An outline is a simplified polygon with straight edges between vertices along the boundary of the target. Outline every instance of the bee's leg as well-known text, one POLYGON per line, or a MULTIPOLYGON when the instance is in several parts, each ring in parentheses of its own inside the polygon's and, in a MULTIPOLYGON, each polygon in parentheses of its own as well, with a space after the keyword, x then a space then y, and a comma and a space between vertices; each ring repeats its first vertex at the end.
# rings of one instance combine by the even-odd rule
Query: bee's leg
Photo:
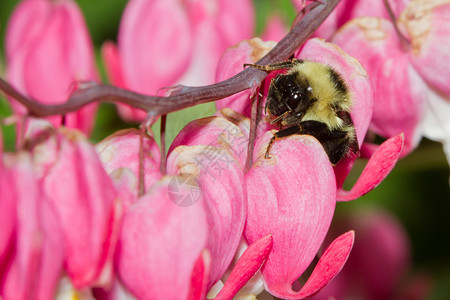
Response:
POLYGON ((293 111, 289 110, 287 111, 281 115, 277 117, 270 122, 270 124, 274 124, 277 123, 282 120, 286 118, 293 113, 291 112, 293 111))
POLYGON ((289 127, 276 132, 269 142, 267 148, 266 147, 265 159, 266 159, 270 158, 269 153, 270 155, 270 150, 272 146, 276 139, 289 136, 295 134, 299 133, 300 128, 299 125, 294 125, 296 126, 289 127))
POLYGON ((295 58, 294 58, 291 60, 285 61, 267 65, 248 64, 244 64, 244 68, 248 67, 252 67, 258 69, 268 72, 270 72, 276 70, 290 69, 291 68, 295 65, 304 62, 295 58))

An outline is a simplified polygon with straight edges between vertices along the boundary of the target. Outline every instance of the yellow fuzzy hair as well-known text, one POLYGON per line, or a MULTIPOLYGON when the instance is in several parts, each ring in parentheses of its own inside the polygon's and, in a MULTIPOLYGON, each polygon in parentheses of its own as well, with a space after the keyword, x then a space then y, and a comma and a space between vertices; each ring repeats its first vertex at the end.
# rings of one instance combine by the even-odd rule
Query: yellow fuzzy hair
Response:
POLYGON ((297 79, 301 82, 307 81, 312 90, 312 97, 318 99, 308 110, 302 120, 304 121, 311 120, 319 121, 325 123, 331 130, 336 129, 343 129, 344 124, 341 118, 336 115, 336 107, 343 111, 349 112, 352 105, 352 99, 347 87, 345 86, 345 82, 337 72, 329 66, 320 63, 309 61, 305 61, 297 64, 289 70, 288 74, 297 76, 297 79))

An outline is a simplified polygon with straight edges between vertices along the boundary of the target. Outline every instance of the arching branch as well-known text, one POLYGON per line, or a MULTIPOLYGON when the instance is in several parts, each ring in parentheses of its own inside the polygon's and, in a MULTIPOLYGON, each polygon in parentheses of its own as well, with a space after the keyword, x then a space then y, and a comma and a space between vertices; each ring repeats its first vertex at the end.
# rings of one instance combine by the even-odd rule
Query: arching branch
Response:
MULTIPOLYGON (((3 79, 0 77, 0 89, 6 94, 14 98, 28 109, 30 115, 41 117, 63 114, 77 110, 87 104, 100 101, 107 102, 118 102, 127 104, 131 106, 145 110, 155 116, 183 109, 192 106, 221 99, 253 87, 255 84, 259 84, 266 76, 266 72, 252 68, 248 68, 226 80, 215 84, 198 87, 180 86, 176 93, 166 97, 161 97, 144 95, 106 84, 86 84, 72 95, 67 102, 55 105, 45 105, 23 95, 3 79)), ((301 17, 299 21, 295 23, 289 33, 268 53, 256 63, 262 65, 268 64, 288 59, 307 39, 321 24, 339 2, 339 0, 324 0, 311 3, 308 7, 309 11, 301 17)))

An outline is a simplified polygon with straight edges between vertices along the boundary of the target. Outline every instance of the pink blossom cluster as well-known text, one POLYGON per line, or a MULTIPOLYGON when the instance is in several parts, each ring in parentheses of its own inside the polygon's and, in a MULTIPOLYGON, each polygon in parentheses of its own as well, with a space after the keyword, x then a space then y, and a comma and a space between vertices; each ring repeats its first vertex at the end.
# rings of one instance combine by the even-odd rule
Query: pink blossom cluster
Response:
POLYGON ((443 143, 447 156, 450 162, 449 122, 450 106, 450 91, 448 85, 450 78, 450 70, 445 63, 449 58, 449 29, 448 18, 450 11, 450 1, 431 0, 417 1, 403 0, 389 1, 392 17, 384 1, 365 1, 343 0, 317 31, 315 35, 329 40, 360 61, 370 76, 375 93, 375 105, 370 130, 386 139, 401 132, 405 133, 405 145, 402 155, 407 155, 416 148, 423 136, 443 143))
MULTIPOLYGON (((245 91, 217 102, 218 114, 189 123, 175 138, 164 161, 152 134, 144 130, 130 129, 119 131, 93 146, 86 138, 92 128, 96 108, 94 104, 63 117, 51 117, 47 121, 27 118, 27 125, 20 128, 23 138, 16 153, 5 153, 0 143, 0 294, 3 299, 52 299, 69 291, 72 297, 106 299, 214 299, 251 298, 264 291, 282 299, 300 299, 316 295, 340 272, 350 254, 355 238, 354 230, 338 232, 336 239, 326 240, 337 202, 354 200, 373 189, 389 174, 403 151, 410 151, 417 143, 414 138, 422 102, 413 97, 421 94, 424 80, 439 94, 449 93, 445 81, 435 81, 437 64, 421 68, 421 61, 449 55, 432 42, 447 34, 431 23, 432 41, 417 37, 428 51, 416 52, 414 47, 407 52, 393 46, 396 36, 389 22, 376 19, 390 35, 377 46, 391 50, 399 64, 397 77, 388 77, 371 69, 382 65, 371 58, 370 47, 354 42, 344 43, 345 30, 351 30, 351 22, 333 36, 334 44, 311 38, 294 56, 327 64, 341 74, 352 93, 353 103, 351 115, 362 154, 370 159, 351 190, 343 190, 343 184, 357 157, 348 157, 333 167, 321 144, 313 136, 297 135, 276 141, 271 150, 271 159, 263 157, 274 130, 264 118, 258 126, 255 141, 250 140, 249 107, 255 91, 245 91), (386 128, 386 141, 375 147, 364 142, 369 128, 383 136, 382 125, 386 128), (304 274, 319 252, 320 257, 307 281, 299 288, 297 279, 304 274), (254 142, 251 168, 245 170, 249 142, 254 142), (403 87, 401 91, 379 86, 374 80, 403 87), (401 106, 394 116, 407 119, 389 119, 394 102, 401 106), (166 161, 166 173, 161 173, 160 164, 166 161), (343 50, 359 57, 363 65, 343 50), (410 148, 403 150, 404 139, 410 148), (366 67, 364 58, 373 64, 366 67)), ((253 32, 253 9, 251 1, 130 0, 121 21, 117 46, 111 42, 104 43, 102 51, 111 83, 144 94, 157 94, 159 89, 180 83, 202 85, 225 79, 240 71, 244 63, 254 62, 273 47, 274 43, 250 38, 253 32)), ((80 11, 72 0, 24 0, 17 7, 8 24, 6 44, 8 80, 23 93, 45 103, 63 103, 77 82, 98 80, 92 45, 80 11)), ((144 120, 145 112, 121 104, 119 111, 126 120, 144 120)), ((16 115, 26 115, 26 109, 10 99, 16 115)), ((346 40, 365 38, 368 34, 351 32, 346 40)), ((406 25, 412 9, 409 5, 400 19, 406 25)))

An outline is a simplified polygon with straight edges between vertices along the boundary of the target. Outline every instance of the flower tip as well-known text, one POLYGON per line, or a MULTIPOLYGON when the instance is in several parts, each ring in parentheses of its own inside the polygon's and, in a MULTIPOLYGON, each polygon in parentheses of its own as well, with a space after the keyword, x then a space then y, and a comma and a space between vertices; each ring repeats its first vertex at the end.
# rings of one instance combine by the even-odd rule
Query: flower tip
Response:
POLYGON ((200 254, 196 262, 195 262, 191 277, 191 284, 187 300, 198 300, 205 299, 206 291, 210 269, 211 261, 211 255, 210 250, 204 249, 200 254))
POLYGON ((383 181, 391 171, 397 162, 401 155, 405 139, 404 133, 400 133, 390 138, 384 142, 378 147, 370 158, 367 164, 356 183, 350 191, 346 191, 340 188, 337 193, 337 201, 351 201, 371 191, 383 181))
POLYGON ((244 252, 233 269, 224 286, 214 300, 225 300, 232 299, 236 294, 255 274, 263 265, 265 262, 272 249, 273 243, 273 238, 271 233, 250 244, 249 247, 244 252))

